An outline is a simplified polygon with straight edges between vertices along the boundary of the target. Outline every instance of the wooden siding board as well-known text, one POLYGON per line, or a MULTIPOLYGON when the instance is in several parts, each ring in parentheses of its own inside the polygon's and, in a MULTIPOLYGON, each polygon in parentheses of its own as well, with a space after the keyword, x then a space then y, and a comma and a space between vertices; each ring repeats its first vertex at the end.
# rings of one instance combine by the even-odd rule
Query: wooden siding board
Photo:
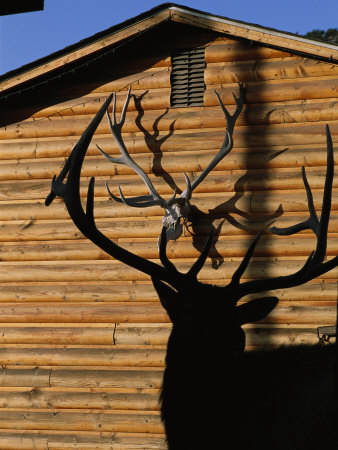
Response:
POLYGON ((106 432, 88 432, 78 431, 74 432, 68 431, 61 431, 21 430, 13 430, 6 429, 0 433, 0 448, 8 450, 46 450, 47 447, 50 450, 68 450, 72 449, 83 450, 111 450, 113 445, 114 450, 133 450, 146 449, 167 450, 164 435, 147 433, 129 433, 129 434, 117 432, 112 433, 106 432))

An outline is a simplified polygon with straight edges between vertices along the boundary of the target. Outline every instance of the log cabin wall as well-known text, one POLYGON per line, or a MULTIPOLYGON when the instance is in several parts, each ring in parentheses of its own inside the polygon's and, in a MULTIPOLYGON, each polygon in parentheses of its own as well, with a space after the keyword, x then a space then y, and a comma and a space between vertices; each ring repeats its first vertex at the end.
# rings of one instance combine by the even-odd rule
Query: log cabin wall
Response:
MULTIPOLYGON (((238 93, 238 81, 245 81, 245 105, 235 127, 233 150, 193 193, 194 221, 183 236, 168 245, 168 257, 181 269, 188 268, 199 254, 201 243, 213 226, 221 234, 200 276, 204 281, 226 284, 243 256, 253 235, 273 221, 278 226, 290 225, 307 216, 306 196, 301 177, 301 166, 305 164, 317 207, 320 208, 326 161, 325 124, 329 123, 336 149, 338 145, 337 65, 184 25, 169 23, 149 31, 111 51, 105 50, 94 63, 89 57, 82 66, 64 76, 61 71, 44 85, 43 75, 38 79, 39 85, 2 101, 1 111, 2 119, 0 151, 0 361, 2 365, 0 389, 0 449, 42 448, 165 449, 158 402, 166 344, 171 325, 147 277, 109 257, 84 238, 73 225, 62 202, 58 199, 48 209, 43 205, 54 174, 58 174, 66 157, 108 94, 117 90, 117 106, 120 111, 129 83, 135 96, 130 104, 123 133, 128 150, 149 175, 161 195, 169 197, 175 187, 184 188, 183 170, 193 178, 207 165, 223 141, 225 121, 212 89, 217 89, 224 103, 233 109, 232 92, 238 93), (203 107, 170 108, 171 50, 205 46, 205 91, 203 107)), ((112 155, 118 153, 105 118, 96 132, 83 168, 83 197, 89 176, 96 176, 95 213, 100 229, 118 244, 147 258, 158 259, 157 240, 160 232, 162 212, 159 208, 136 209, 115 203, 107 198, 104 182, 115 192, 118 182, 126 196, 146 193, 143 182, 126 167, 107 163, 98 152, 95 143, 112 155)), ((280 300, 278 307, 261 323, 247 327, 248 348, 317 341, 316 326, 335 324, 337 293, 337 272, 333 271, 306 285, 276 293, 280 300)), ((314 238, 308 231, 289 237, 263 236, 245 278, 289 274, 304 262, 314 246, 314 238)), ((338 199, 334 194, 327 255, 336 255, 338 250, 338 199)))

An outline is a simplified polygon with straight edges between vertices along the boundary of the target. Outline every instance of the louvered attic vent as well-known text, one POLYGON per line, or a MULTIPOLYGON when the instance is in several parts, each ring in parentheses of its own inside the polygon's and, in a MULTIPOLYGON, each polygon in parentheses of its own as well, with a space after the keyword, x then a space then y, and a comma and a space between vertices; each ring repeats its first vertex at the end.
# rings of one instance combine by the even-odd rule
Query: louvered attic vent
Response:
POLYGON ((203 106, 203 102, 205 87, 204 79, 205 61, 205 48, 196 48, 188 50, 182 50, 173 52, 171 58, 172 63, 171 84, 171 107, 178 107, 203 106))

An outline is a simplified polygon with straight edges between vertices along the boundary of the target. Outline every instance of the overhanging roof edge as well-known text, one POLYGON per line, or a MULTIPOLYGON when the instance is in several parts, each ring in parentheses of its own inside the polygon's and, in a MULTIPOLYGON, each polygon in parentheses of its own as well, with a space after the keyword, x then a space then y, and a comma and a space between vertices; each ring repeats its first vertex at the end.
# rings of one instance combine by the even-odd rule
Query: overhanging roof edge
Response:
MULTIPOLYGON (((248 32, 258 33, 262 36, 271 36, 272 38, 281 38, 285 42, 292 41, 298 44, 303 43, 310 46, 310 50, 304 51, 300 49, 292 48, 292 44, 285 47, 289 50, 336 63, 338 59, 338 47, 330 44, 305 38, 294 34, 264 27, 259 25, 249 23, 235 20, 201 11, 173 3, 165 3, 160 5, 88 38, 86 38, 61 50, 15 70, 7 73, 0 77, 0 92, 5 92, 41 75, 39 72, 44 65, 46 72, 51 72, 62 65, 66 65, 100 50, 99 43, 105 40, 107 41, 106 46, 113 45, 113 36, 117 37, 115 43, 130 38, 137 35, 137 31, 132 29, 143 23, 145 30, 150 29, 154 26, 166 20, 181 21, 174 17, 175 13, 188 15, 192 18, 197 18, 201 20, 208 20, 214 23, 222 24, 248 32), (316 53, 311 53, 311 46, 319 50, 321 48, 326 50, 326 55, 323 56, 316 53), (131 30, 130 34, 122 38, 118 38, 118 34, 129 29, 131 30), (327 50, 333 50, 337 55, 337 57, 328 56, 327 50), (77 55, 82 50, 87 48, 86 55, 77 55), (70 54, 74 56, 74 59, 69 59, 70 54), (68 58, 66 62, 62 60, 68 58), (94 49, 97 44, 98 48, 94 49)), ((242 36, 237 36, 234 32, 234 36, 240 38, 246 38, 261 44, 284 48, 283 44, 264 42, 254 38, 249 38, 242 33, 242 36)))
POLYGON ((173 11, 183 12, 184 13, 189 12, 189 14, 193 15, 200 18, 208 19, 230 25, 259 32, 269 34, 273 36, 285 38, 327 48, 337 51, 338 50, 338 46, 333 45, 328 43, 310 39, 290 33, 285 32, 249 23, 234 20, 216 15, 211 14, 203 12, 197 12, 196 10, 188 9, 178 6, 170 6, 169 9, 173 11))

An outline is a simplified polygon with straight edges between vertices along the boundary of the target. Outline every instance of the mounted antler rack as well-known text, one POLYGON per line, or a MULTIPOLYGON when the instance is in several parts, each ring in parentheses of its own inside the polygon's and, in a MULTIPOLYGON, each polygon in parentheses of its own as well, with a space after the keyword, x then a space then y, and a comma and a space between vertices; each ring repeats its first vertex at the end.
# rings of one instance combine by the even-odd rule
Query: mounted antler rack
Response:
POLYGON ((242 83, 239 83, 239 96, 237 97, 233 94, 236 106, 235 112, 231 115, 224 105, 219 95, 215 89, 215 94, 226 119, 227 124, 226 128, 224 141, 219 151, 208 165, 194 180, 190 181, 189 177, 184 173, 186 188, 178 197, 176 189, 169 200, 164 199, 156 190, 147 174, 143 170, 130 156, 123 140, 122 133, 122 128, 125 122, 129 102, 132 96, 131 92, 131 88, 129 88, 121 114, 119 123, 116 118, 116 93, 113 94, 113 99, 112 116, 109 115, 107 107, 106 113, 110 129, 113 137, 119 149, 121 156, 117 157, 110 156, 98 146, 97 147, 102 154, 109 162, 126 165, 139 175, 144 182, 150 194, 129 198, 125 198, 119 185, 118 189, 120 197, 115 196, 111 191, 106 183, 107 192, 112 199, 125 204, 131 207, 144 208, 157 205, 162 207, 165 211, 162 221, 167 233, 167 239, 176 239, 182 234, 182 225, 181 221, 185 222, 188 218, 190 214, 190 202, 193 191, 207 176, 224 157, 229 154, 233 146, 233 132, 236 121, 243 107, 244 99, 244 88, 242 83))

